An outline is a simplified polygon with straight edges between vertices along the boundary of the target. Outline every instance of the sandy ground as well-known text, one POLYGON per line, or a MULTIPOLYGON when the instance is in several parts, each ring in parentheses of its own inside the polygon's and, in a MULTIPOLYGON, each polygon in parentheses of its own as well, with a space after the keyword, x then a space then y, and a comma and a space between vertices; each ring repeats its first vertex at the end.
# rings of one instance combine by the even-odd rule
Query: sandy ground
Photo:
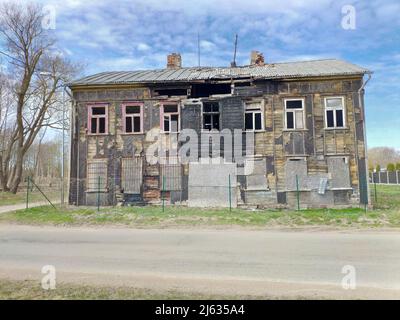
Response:
MULTIPOLYGON (((25 203, 20 203, 22 204, 18 204, 10 205, 0 206, 0 214, 14 211, 27 208, 25 203)), ((29 208, 47 205, 49 205, 50 204, 46 201, 42 202, 39 202, 29 203, 29 208)))
POLYGON ((0 278, 38 280, 42 279, 41 268, 45 265, 54 265, 57 270, 57 282, 111 286, 128 286, 162 291, 173 290, 224 295, 247 295, 291 298, 367 298, 400 299, 400 232, 356 231, 317 231, 313 232, 224 230, 181 230, 102 228, 81 228, 37 227, 1 224, 0 229, 0 278), (342 268, 346 265, 354 266, 356 273, 356 290, 346 290, 342 288, 342 268))

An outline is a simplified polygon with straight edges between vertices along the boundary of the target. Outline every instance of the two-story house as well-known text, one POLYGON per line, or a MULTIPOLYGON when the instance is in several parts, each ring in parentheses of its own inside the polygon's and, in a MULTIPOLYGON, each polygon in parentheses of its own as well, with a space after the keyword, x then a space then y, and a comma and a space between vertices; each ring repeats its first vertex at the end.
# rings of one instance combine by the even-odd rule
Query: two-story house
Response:
POLYGON ((276 207, 280 206, 325 207, 368 205, 368 186, 367 182, 364 95, 364 76, 372 73, 359 66, 336 59, 266 64, 261 53, 252 52, 250 65, 234 67, 182 67, 180 53, 168 55, 166 69, 123 72, 104 72, 77 80, 69 84, 74 97, 72 109, 70 186, 69 203, 79 205, 95 205, 99 200, 102 205, 160 203, 163 199, 168 202, 198 206, 223 206, 232 205, 276 207), (178 150, 188 140, 192 141, 189 161, 181 162, 182 154, 173 152, 169 149, 161 155, 155 144, 174 145, 178 150), (236 138, 243 147, 226 156, 236 138), (240 170, 252 161, 252 171, 240 170), (169 161, 158 161, 166 156, 169 161), (241 151, 251 150, 250 154, 241 151))

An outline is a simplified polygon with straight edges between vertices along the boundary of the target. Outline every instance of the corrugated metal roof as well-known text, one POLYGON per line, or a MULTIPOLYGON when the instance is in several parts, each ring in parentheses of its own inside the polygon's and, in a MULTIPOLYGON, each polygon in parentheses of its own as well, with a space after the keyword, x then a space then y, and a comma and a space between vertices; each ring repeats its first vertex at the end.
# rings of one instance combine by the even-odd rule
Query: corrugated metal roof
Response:
POLYGON ((104 72, 89 76, 74 81, 68 86, 91 85, 130 84, 139 83, 178 82, 184 82, 200 80, 251 78, 260 79, 299 78, 308 77, 334 76, 347 75, 359 75, 371 72, 359 66, 340 60, 330 59, 320 60, 267 64, 263 66, 223 67, 197 67, 174 69, 144 70, 138 71, 110 72, 104 72))

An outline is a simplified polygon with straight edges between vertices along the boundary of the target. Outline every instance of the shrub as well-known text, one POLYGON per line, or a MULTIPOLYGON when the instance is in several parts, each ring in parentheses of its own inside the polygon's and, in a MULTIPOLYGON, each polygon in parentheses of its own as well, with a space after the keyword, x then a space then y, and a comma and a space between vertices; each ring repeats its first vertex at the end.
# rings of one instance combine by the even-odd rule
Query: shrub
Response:
POLYGON ((397 169, 396 168, 395 164, 391 163, 390 162, 387 166, 387 171, 392 172, 393 172, 397 169))

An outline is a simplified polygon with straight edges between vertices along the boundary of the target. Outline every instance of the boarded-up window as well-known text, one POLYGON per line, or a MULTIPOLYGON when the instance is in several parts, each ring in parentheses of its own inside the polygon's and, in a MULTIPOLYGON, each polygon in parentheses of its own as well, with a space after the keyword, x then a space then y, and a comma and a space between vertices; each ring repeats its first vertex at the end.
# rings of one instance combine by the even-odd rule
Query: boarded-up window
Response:
POLYGON ((107 164, 106 160, 99 160, 101 161, 96 161, 88 162, 87 170, 88 168, 87 177, 87 190, 90 191, 105 191, 107 187, 107 164))
POLYGON ((328 172, 330 173, 331 177, 330 185, 331 189, 347 189, 351 188, 350 173, 349 165, 347 157, 330 157, 327 159, 328 167, 328 172))
POLYGON ((164 163, 160 165, 160 180, 161 178, 160 185, 164 191, 176 191, 182 189, 182 166, 177 158, 172 160, 170 158, 169 161, 164 163))
POLYGON ((305 190, 309 189, 308 176, 307 160, 304 158, 291 158, 286 161, 285 166, 285 180, 286 190, 288 191, 305 190))
POLYGON ((143 166, 143 162, 141 157, 136 157, 134 158, 130 158, 122 159, 121 185, 121 186, 125 193, 136 194, 140 194, 142 185, 143 178, 143 174, 142 170, 143 166))

